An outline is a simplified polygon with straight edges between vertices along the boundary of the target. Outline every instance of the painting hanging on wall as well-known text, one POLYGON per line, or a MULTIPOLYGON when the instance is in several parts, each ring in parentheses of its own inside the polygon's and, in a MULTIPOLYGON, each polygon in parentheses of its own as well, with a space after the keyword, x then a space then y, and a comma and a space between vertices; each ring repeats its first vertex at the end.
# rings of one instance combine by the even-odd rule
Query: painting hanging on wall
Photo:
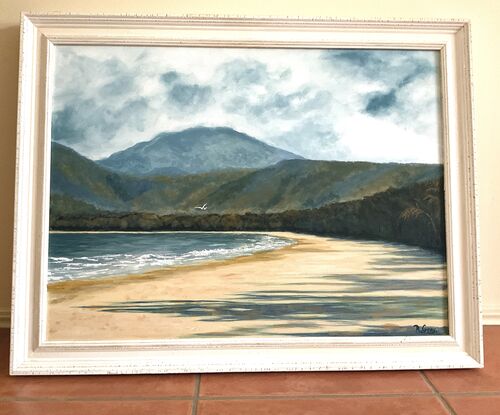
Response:
MULTIPOLYGON (((452 238, 460 213, 450 208, 453 197, 466 201, 466 176, 452 177, 454 122, 458 122, 449 103, 454 85, 448 60, 457 56, 419 38, 398 42, 398 26, 390 36, 381 31, 372 43, 344 39, 343 26, 325 22, 313 43, 298 29, 305 21, 281 21, 296 38, 291 42, 253 40, 259 30, 247 34, 244 20, 234 23, 240 32, 229 34, 201 17, 197 25, 214 25, 204 40, 191 39, 183 18, 155 22, 180 31, 148 37, 116 19, 112 31, 99 34, 100 23, 84 19, 90 30, 86 35, 59 27, 58 18, 40 17, 40 29, 62 30, 46 47, 45 63, 38 66, 44 90, 36 145, 30 151, 37 152, 43 172, 31 203, 39 203, 41 214, 32 222, 41 236, 31 244, 35 256, 29 284, 36 289, 30 332, 48 352, 74 346, 89 359, 99 356, 108 347, 152 347, 167 360, 153 369, 129 355, 118 363, 110 350, 108 366, 91 366, 89 373, 213 371, 186 358, 190 350, 201 348, 216 370, 286 370, 293 361, 292 370, 317 369, 361 368, 363 359, 332 354, 330 364, 318 353, 318 366, 293 354, 295 348, 323 347, 326 354, 345 342, 364 348, 399 343, 418 350, 424 344, 452 345, 459 334, 457 301, 460 267, 450 267, 461 249, 452 238), (269 361, 244 364, 228 352, 243 356, 248 348, 270 347, 269 361)), ((410 361, 387 364, 376 368, 412 368, 418 358, 410 361)), ((58 373, 83 373, 68 360, 58 373)), ((442 356, 429 367, 450 367, 442 356)), ((14 284, 24 281, 17 267, 14 284)), ((273 19, 251 23, 266 26, 273 19)), ((22 65, 30 66, 26 52, 22 65)), ((44 373, 39 367, 27 373, 44 373)))

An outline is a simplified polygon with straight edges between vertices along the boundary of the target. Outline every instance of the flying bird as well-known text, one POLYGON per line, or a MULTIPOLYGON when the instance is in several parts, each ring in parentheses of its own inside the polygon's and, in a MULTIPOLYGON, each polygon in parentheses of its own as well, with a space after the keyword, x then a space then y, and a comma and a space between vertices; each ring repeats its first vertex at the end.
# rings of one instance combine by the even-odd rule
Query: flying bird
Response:
POLYGON ((206 203, 202 206, 195 206, 194 209, 203 210, 201 211, 205 211, 209 208, 207 208, 207 203, 206 203))

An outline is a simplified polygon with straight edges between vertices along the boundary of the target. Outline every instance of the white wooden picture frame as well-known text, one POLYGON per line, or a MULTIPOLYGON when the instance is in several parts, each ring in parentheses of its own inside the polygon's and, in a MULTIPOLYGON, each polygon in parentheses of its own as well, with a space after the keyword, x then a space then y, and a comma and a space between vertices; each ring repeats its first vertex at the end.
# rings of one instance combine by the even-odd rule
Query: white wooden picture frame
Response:
POLYGON ((109 374, 213 372, 347 370, 436 369, 445 368, 477 368, 483 365, 482 340, 478 278, 477 204, 474 183, 474 163, 470 55, 470 24, 463 21, 362 21, 328 19, 248 18, 214 17, 148 17, 22 14, 20 63, 12 314, 11 375, 109 374), (47 316, 47 284, 51 139, 51 116, 50 99, 54 85, 51 67, 55 49, 63 45, 96 45, 236 48, 433 50, 439 52, 441 72, 443 154, 445 198, 448 317, 449 334, 418 336, 250 337, 107 340, 52 340, 46 336, 47 316))

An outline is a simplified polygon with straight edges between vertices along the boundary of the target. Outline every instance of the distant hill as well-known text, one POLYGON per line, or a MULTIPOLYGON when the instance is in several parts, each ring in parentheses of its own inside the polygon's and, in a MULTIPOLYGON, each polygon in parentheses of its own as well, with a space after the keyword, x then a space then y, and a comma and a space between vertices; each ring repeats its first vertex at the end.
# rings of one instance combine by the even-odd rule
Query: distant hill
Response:
POLYGON ((63 145, 53 142, 51 156, 51 194, 65 196, 86 202, 98 208, 116 210, 128 210, 132 199, 152 188, 154 184, 149 181, 114 173, 102 167, 71 149, 63 145))
POLYGON ((364 239, 379 239, 410 244, 434 250, 445 255, 444 191, 442 178, 413 184, 397 189, 392 188, 361 199, 346 202, 329 204, 316 209, 291 210, 275 213, 247 213, 243 214, 225 213, 208 213, 203 215, 185 214, 160 215, 151 213, 135 213, 95 212, 88 208, 84 213, 81 209, 61 215, 51 215, 50 222, 51 229, 96 231, 101 230, 140 231, 288 231, 322 235, 341 236, 364 239))
POLYGON ((161 133, 150 141, 142 142, 99 161, 100 165, 114 171, 142 176, 194 174, 226 169, 261 168, 269 166, 283 160, 298 159, 302 157, 284 150, 268 145, 254 138, 226 127, 211 128, 203 127, 196 127, 177 132, 161 133))
POLYGON ((292 209, 316 208, 331 203, 358 199, 392 188, 398 188, 413 183, 440 177, 443 169, 439 165, 351 162, 300 160, 287 160, 266 168, 255 170, 239 170, 178 177, 157 178, 156 183, 162 182, 163 186, 156 186, 131 202, 135 210, 161 213, 192 212, 195 205, 207 203, 210 212, 228 212, 232 213, 253 212, 277 212, 292 209))
POLYGON ((391 187, 399 188, 413 183, 440 177, 442 173, 441 167, 436 165, 410 164, 398 164, 394 163, 382 164, 363 162, 320 161, 308 160, 287 160, 272 166, 249 173, 224 184, 205 198, 206 202, 217 211, 226 212, 276 212, 293 209, 315 208, 331 203, 359 199, 386 190, 391 187))
POLYGON ((261 213, 316 208, 333 203, 359 199, 392 188, 399 188, 414 183, 442 177, 442 166, 438 165, 325 161, 301 160, 286 160, 261 169, 237 169, 179 176, 136 177, 110 171, 64 146, 54 143, 52 149, 51 188, 53 213, 63 215, 70 211, 79 212, 78 203, 84 204, 81 211, 89 211, 89 205, 102 210, 126 212, 150 212, 160 214, 185 213, 241 213, 248 212, 261 213), (205 203, 209 206, 207 211, 196 211, 194 207, 205 203))

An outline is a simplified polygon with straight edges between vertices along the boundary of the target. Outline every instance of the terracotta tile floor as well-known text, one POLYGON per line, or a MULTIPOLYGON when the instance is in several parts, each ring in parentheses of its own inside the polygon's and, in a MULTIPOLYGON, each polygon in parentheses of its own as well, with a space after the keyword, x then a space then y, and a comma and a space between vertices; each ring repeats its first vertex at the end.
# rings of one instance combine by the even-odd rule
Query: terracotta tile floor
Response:
POLYGON ((284 414, 288 415, 327 414, 343 415, 366 414, 373 415, 410 414, 415 415, 454 414, 463 415, 468 414, 479 415, 500 414, 500 326, 486 326, 485 331, 485 369, 473 370, 376 372, 347 372, 236 374, 122 376, 8 377, 8 354, 9 334, 7 329, 0 329, 0 415, 101 415, 105 414, 122 415, 177 415, 237 415, 284 414))

